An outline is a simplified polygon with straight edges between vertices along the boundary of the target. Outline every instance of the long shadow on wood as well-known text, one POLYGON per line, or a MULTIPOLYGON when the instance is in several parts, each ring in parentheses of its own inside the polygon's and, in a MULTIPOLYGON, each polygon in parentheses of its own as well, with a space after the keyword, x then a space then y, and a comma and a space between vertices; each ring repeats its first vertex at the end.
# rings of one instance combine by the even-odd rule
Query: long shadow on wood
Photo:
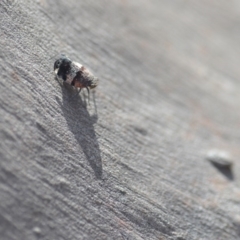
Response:
POLYGON ((76 92, 69 86, 61 85, 62 91, 62 104, 60 101, 59 103, 62 109, 63 113, 68 125, 69 130, 73 133, 77 141, 80 145, 90 165, 94 171, 96 178, 101 179, 102 177, 102 163, 100 151, 99 146, 95 132, 93 124, 97 122, 98 118, 97 113, 92 116, 91 117, 86 107, 86 102, 82 102, 81 96, 73 96, 76 92))

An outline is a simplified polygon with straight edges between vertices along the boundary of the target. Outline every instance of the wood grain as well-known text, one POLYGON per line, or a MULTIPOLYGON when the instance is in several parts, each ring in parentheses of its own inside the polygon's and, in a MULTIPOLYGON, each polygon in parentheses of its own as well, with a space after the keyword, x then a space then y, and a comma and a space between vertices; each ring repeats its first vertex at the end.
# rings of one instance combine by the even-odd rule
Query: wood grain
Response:
POLYGON ((240 239, 240 233, 240 161, 240 96, 240 63, 239 1, 219 1, 116 0, 48 1, 2 0, 0 4, 0 140, 0 238, 4 240, 49 239, 155 239, 240 239), (100 80, 99 86, 91 94, 90 106, 86 102, 86 93, 74 98, 75 91, 72 87, 56 82, 53 71, 53 62, 61 52, 90 69, 100 80), (220 171, 207 160, 207 153, 213 149, 222 150, 228 153, 233 166, 228 171, 220 171))

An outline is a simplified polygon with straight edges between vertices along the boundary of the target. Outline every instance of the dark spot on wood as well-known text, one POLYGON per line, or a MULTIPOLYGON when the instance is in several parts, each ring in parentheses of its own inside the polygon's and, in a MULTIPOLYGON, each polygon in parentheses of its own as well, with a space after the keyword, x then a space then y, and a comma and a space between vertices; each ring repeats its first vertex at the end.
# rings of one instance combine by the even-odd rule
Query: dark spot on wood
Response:
POLYGON ((146 136, 148 133, 146 129, 139 127, 134 126, 134 128, 133 126, 134 130, 144 136, 146 136))
POLYGON ((36 127, 41 131, 39 132, 46 133, 46 130, 40 123, 36 122, 36 127))

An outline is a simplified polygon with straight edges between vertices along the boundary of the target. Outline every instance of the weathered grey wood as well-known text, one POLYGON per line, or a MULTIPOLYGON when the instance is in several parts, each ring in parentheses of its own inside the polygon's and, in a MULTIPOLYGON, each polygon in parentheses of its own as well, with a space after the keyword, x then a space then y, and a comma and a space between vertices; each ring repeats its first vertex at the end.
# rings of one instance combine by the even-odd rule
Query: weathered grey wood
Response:
POLYGON ((185 1, 151 0, 51 1, 1 0, 0 5, 0 124, 0 240, 50 239, 197 239, 240 239, 240 168, 239 164, 240 152, 240 94, 239 1, 185 1), (59 53, 64 53, 88 67, 101 79, 94 98, 91 94, 91 105, 85 107, 83 94, 72 100, 75 91, 70 87, 60 85, 54 78, 53 63, 59 53), (229 153, 233 164, 231 169, 220 171, 207 161, 207 152, 212 149, 219 149, 229 153))

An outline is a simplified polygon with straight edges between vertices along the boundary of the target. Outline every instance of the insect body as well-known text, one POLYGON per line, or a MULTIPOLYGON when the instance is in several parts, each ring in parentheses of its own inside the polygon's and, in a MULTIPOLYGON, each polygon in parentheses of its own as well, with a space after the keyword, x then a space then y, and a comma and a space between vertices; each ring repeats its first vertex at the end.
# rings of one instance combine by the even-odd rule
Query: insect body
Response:
POLYGON ((62 56, 54 62, 54 70, 58 79, 60 79, 69 84, 77 88, 81 90, 82 88, 86 88, 88 92, 88 97, 89 95, 89 89, 95 88, 97 86, 98 80, 90 71, 80 64, 76 62, 71 61, 70 59, 65 56, 62 56))

